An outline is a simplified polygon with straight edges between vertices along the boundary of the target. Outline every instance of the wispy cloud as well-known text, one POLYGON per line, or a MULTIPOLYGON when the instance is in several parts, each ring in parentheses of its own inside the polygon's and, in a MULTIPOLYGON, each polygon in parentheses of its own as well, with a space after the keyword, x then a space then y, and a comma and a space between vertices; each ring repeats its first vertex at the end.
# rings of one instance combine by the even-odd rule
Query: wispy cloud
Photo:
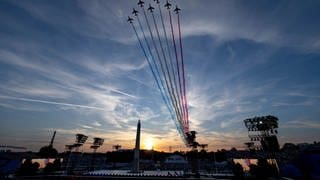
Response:
MULTIPOLYGON (((123 85, 124 84, 104 82, 92 84, 91 82, 94 76, 86 76, 66 67, 58 61, 51 62, 49 58, 42 55, 41 53, 37 52, 32 56, 20 53, 15 53, 11 51, 2 50, 0 54, 0 62, 21 68, 25 71, 31 71, 39 77, 32 81, 37 83, 30 84, 26 83, 26 77, 15 75, 13 76, 20 78, 5 84, 2 84, 1 87, 8 96, 15 97, 24 97, 18 99, 25 101, 37 103, 43 103, 63 106, 62 109, 67 107, 97 110, 105 111, 105 113, 100 112, 101 117, 105 119, 105 121, 120 127, 121 122, 127 122, 125 115, 134 115, 133 117, 138 118, 138 113, 133 114, 129 112, 137 111, 135 107, 130 104, 130 109, 127 104, 125 108, 118 108, 127 103, 128 97, 132 104, 137 96, 121 90, 123 85), (89 103, 86 105, 71 103, 77 95, 83 97, 89 103), (36 61, 32 60, 33 63, 29 63, 30 59, 36 57, 37 57, 36 61), (43 81, 43 78, 52 80, 51 82, 43 81), (47 70, 48 66, 47 63, 51 64, 50 71, 47 70), (69 101, 68 104, 64 102, 69 101)), ((105 73, 96 68, 101 68, 100 61, 96 57, 90 58, 84 54, 84 56, 87 61, 79 61, 82 68, 90 70, 91 73, 97 74, 101 77, 105 77, 105 79, 110 79, 109 75, 112 77, 119 77, 120 74, 125 74, 131 71, 135 71, 140 70, 145 66, 145 62, 137 66, 130 64, 126 65, 124 60, 118 61, 122 64, 114 63, 104 69, 110 69, 110 73, 105 73), (93 65, 88 68, 84 62, 89 62, 93 65)), ((56 57, 60 57, 64 56, 59 52, 54 51, 56 57)), ((76 56, 73 55, 69 55, 63 59, 69 58, 68 62, 76 56)))
POLYGON ((309 95, 304 93, 296 92, 291 92, 287 94, 290 96, 296 96, 300 97, 313 98, 320 98, 320 96, 309 95))
POLYGON ((194 3, 190 2, 186 3, 181 3, 183 7, 182 17, 189 20, 183 22, 183 35, 188 36, 211 35, 216 38, 223 41, 228 41, 236 39, 247 39, 256 42, 270 44, 274 46, 279 46, 292 47, 306 51, 311 51, 315 53, 320 49, 318 45, 319 37, 315 29, 320 29, 316 26, 309 22, 304 29, 299 28, 299 23, 294 21, 294 17, 301 18, 312 19, 314 11, 317 15, 316 8, 305 9, 306 7, 315 6, 311 3, 307 3, 301 8, 300 3, 294 2, 271 3, 259 2, 253 4, 249 6, 243 4, 236 1, 203 1, 199 3, 194 3), (309 34, 313 34, 315 38, 310 38, 309 34), (289 33, 288 33, 288 29, 295 29, 289 33), (194 12, 194 8, 199 10, 194 12))
POLYGON ((41 103, 57 105, 68 106, 79 108, 86 108, 91 109, 100 110, 104 111, 104 109, 102 108, 91 106, 81 105, 75 104, 65 103, 50 101, 36 99, 24 98, 15 97, 0 95, 0 98, 7 99, 22 101, 32 102, 41 103))
MULTIPOLYGON (((4 30, 0 32, 0 96, 2 108, 13 110, 34 110, 34 117, 31 121, 40 119, 37 109, 49 114, 53 106, 58 119, 49 123, 37 123, 33 128, 43 129, 55 128, 62 134, 59 140, 66 143, 73 143, 75 133, 83 133, 93 136, 100 136, 107 139, 110 147, 112 143, 123 143, 127 147, 131 147, 137 119, 142 119, 145 136, 152 136, 164 148, 174 140, 178 147, 183 145, 162 99, 135 37, 126 20, 136 2, 128 1, 79 1, 67 2, 62 1, 54 3, 46 1, 35 3, 24 1, 4 1, 15 10, 0 8, 3 15, 0 22, 4 30), (68 122, 67 127, 61 127, 61 122, 68 122), (62 138, 65 134, 66 140, 62 138)), ((306 120, 318 115, 319 95, 318 65, 319 35, 319 26, 312 14, 319 14, 308 1, 303 7, 295 2, 258 2, 245 4, 234 1, 177 1, 181 8, 182 28, 190 119, 190 128, 199 132, 198 141, 211 143, 210 148, 221 148, 230 144, 240 145, 246 138, 245 129, 242 120, 251 116, 273 114, 278 115, 286 121, 294 109, 305 108, 306 120)), ((317 123, 313 121, 303 123, 293 121, 283 126, 292 127, 318 128, 317 123)), ((18 128, 8 122, 7 127, 18 128)), ((168 18, 167 10, 163 15, 168 18)), ((172 20, 176 23, 175 13, 172 20)), ((62 150, 64 143, 59 143, 62 150)))
POLYGON ((85 129, 92 129, 93 127, 86 125, 79 124, 79 126, 85 129))
MULTIPOLYGON (((43 111, 41 112, 47 111, 47 109, 42 107, 36 107, 32 106, 32 107, 27 104, 19 103, 20 104, 12 103, 0 103, 0 106, 6 108, 13 109, 11 110, 15 110, 28 111, 39 112, 43 111)), ((1 96, 0 98, 1 100, 1 96)))
POLYGON ((36 18, 55 27, 60 31, 65 31, 65 33, 76 33, 80 35, 85 36, 92 38, 103 39, 108 39, 118 41, 124 43, 128 43, 128 40, 132 39, 133 35, 129 33, 128 26, 126 19, 127 13, 124 15, 122 11, 125 9, 131 10, 130 4, 123 2, 111 2, 89 1, 91 2, 83 1, 75 1, 71 3, 74 8, 78 13, 74 13, 67 7, 63 8, 57 3, 40 2, 32 5, 28 3, 17 1, 11 2, 22 8, 35 18, 36 18))
POLYGON ((313 105, 312 101, 304 101, 306 102, 293 103, 281 102, 277 102, 272 105, 273 106, 277 107, 282 106, 309 106, 313 105))
POLYGON ((96 121, 95 120, 92 124, 93 126, 100 127, 101 125, 102 124, 96 121))
POLYGON ((306 119, 303 119, 299 120, 294 120, 288 121, 284 123, 283 123, 280 125, 284 128, 307 128, 320 129, 320 122, 307 120, 306 119))
POLYGON ((232 132, 220 132, 214 131, 208 132, 201 136, 200 135, 199 141, 201 142, 208 143, 210 149, 218 150, 219 149, 225 149, 227 146, 229 150, 230 149, 233 147, 237 148, 238 149, 244 149, 245 147, 243 143, 249 141, 248 136, 246 132, 242 130, 236 130, 232 132))

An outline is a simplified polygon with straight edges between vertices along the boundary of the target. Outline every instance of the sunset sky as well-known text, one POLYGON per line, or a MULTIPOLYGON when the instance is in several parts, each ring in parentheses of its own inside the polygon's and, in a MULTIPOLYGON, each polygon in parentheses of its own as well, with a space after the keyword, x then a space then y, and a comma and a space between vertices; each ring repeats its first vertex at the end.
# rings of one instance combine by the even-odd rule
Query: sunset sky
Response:
MULTIPOLYGON (((67 1, 30 0, 26 1, 0 0, 0 145, 24 146, 33 151, 49 143, 54 130, 58 131, 54 145, 60 152, 64 150, 64 145, 74 143, 76 133, 82 133, 89 136, 88 142, 83 149, 89 152, 93 137, 100 137, 106 140, 100 151, 112 150, 112 145, 119 144, 124 148, 133 148, 137 121, 141 118, 142 126, 142 149, 152 142, 156 150, 168 151, 170 145, 172 150, 184 150, 185 148, 159 92, 147 62, 144 57, 134 33, 127 21, 133 7, 138 8, 135 0, 67 1)), ((319 141, 320 135, 320 1, 272 1, 177 0, 170 1, 173 5, 178 4, 181 9, 181 25, 186 77, 186 89, 188 102, 190 129, 198 132, 197 139, 200 143, 209 144, 209 150, 237 148, 241 149, 249 139, 243 120, 255 116, 273 115, 279 118, 279 130, 278 138, 281 145, 285 142, 297 143, 319 141)), ((146 0, 147 4, 155 2, 146 0)), ((163 6, 165 0, 160 0, 163 6)))

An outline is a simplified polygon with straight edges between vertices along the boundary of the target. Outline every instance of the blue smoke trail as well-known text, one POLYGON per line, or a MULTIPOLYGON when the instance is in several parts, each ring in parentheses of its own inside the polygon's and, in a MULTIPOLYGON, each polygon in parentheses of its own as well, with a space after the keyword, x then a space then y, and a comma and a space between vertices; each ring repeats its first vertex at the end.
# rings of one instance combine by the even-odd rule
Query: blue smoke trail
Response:
MULTIPOLYGON (((131 23, 136 36, 139 42, 139 44, 142 50, 145 57, 146 58, 152 73, 156 81, 157 87, 159 88, 161 96, 167 107, 170 113, 171 117, 173 120, 175 119, 173 115, 172 109, 171 109, 169 104, 167 98, 166 98, 162 88, 161 87, 159 83, 159 81, 156 75, 153 67, 148 56, 144 47, 143 46, 142 42, 139 37, 136 29, 133 23, 131 23)), ((144 38, 146 42, 147 41, 146 37, 143 31, 144 38)), ((147 45, 150 52, 151 53, 151 50, 148 44, 147 45)), ((140 26, 141 26, 139 19, 138 19, 140 26)), ((151 54, 151 58, 153 58, 152 54, 151 54)), ((158 73, 159 74, 158 70, 156 69, 158 73)), ((161 84, 161 81, 160 82, 161 84)))

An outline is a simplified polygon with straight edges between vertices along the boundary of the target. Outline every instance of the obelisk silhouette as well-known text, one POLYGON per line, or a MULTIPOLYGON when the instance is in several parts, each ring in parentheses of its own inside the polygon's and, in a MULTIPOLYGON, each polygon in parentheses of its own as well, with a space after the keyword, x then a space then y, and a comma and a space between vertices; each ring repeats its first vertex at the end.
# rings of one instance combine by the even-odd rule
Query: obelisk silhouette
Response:
POLYGON ((134 152, 134 157, 133 168, 133 172, 135 173, 139 173, 140 171, 139 166, 140 150, 140 132, 141 126, 140 121, 139 119, 137 126, 136 141, 134 152))

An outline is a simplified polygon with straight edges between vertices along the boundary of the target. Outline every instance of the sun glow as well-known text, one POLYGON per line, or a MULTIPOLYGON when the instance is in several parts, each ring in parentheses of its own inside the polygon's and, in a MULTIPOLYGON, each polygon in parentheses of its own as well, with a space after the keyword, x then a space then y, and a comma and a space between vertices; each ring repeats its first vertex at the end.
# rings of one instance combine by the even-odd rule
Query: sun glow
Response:
POLYGON ((145 145, 145 149, 149 150, 153 149, 154 143, 152 139, 150 138, 148 138, 145 142, 144 147, 145 145))

